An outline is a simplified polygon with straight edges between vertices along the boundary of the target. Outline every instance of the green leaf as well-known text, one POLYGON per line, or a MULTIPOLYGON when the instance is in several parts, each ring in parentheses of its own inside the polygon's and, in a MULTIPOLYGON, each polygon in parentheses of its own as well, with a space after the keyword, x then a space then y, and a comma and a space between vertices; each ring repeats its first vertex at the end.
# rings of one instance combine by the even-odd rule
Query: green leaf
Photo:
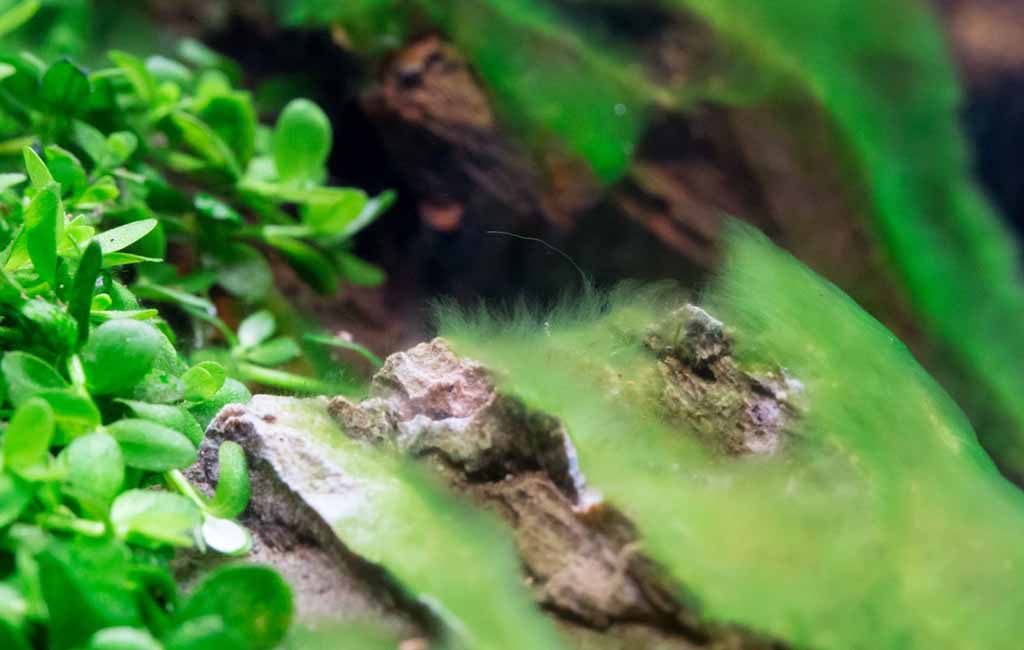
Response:
POLYGON ((22 305, 19 314, 22 319, 30 324, 30 329, 34 338, 52 350, 62 354, 68 351, 74 346, 77 336, 76 322, 67 312, 54 302, 49 301, 42 298, 33 298, 22 305))
POLYGON ((68 383, 52 366, 43 360, 26 352, 13 351, 5 354, 0 365, 10 399, 15 406, 19 406, 41 391, 49 389, 58 389, 67 387, 68 383))
POLYGON ((163 646, 146 629, 126 626, 121 626, 102 629, 95 633, 90 640, 88 650, 163 650, 163 646))
POLYGON ((225 222, 233 224, 241 225, 243 222, 242 218, 234 208, 213 196, 205 193, 198 193, 195 197, 193 202, 197 212, 201 215, 215 221, 225 222))
POLYGON ((201 522, 201 514, 196 505, 181 495, 168 492, 148 490, 129 490, 116 498, 111 509, 110 519, 116 533, 120 538, 137 543, 148 542, 158 545, 168 545, 186 547, 192 546, 196 530, 201 522))
POLYGON ((319 182, 323 175, 324 165, 331 149, 332 133, 330 122, 318 105, 306 99, 297 99, 290 102, 282 112, 275 127, 272 140, 272 153, 279 177, 285 181, 310 182, 319 182))
POLYGON ((122 625, 137 626, 141 623, 136 587, 126 574, 132 560, 123 545, 111 541, 79 538, 68 542, 54 540, 37 557, 41 589, 49 613, 48 646, 49 650, 68 650, 85 646, 92 635, 100 629, 122 625))
POLYGON ((252 398, 251 394, 244 384, 230 377, 225 380, 224 384, 210 400, 195 405, 189 406, 189 410, 203 428, 207 427, 220 410, 226 405, 234 403, 245 404, 252 398))
POLYGON ((160 472, 189 467, 197 458, 196 449, 187 437, 175 430, 148 420, 128 418, 120 420, 107 426, 107 430, 118 442, 124 455, 126 465, 150 471, 160 472))
POLYGON ((5 466, 20 473, 45 461, 48 456, 48 450, 55 431, 54 413, 48 403, 38 398, 31 398, 16 409, 8 424, 3 440, 3 457, 5 466))
POLYGON ((293 603, 290 589, 281 577, 270 568, 258 566, 230 565, 217 568, 201 582, 192 595, 181 608, 176 618, 180 622, 211 615, 218 615, 226 626, 248 642, 248 650, 271 650, 281 642, 291 623, 293 612, 293 603))
POLYGON ((349 337, 336 336, 335 337, 317 334, 306 334, 304 338, 310 341, 329 346, 354 352, 358 354, 378 368, 383 366, 383 361, 366 347, 355 342, 349 337))
POLYGON ((235 630, 228 629, 219 615, 207 615, 191 619, 180 624, 164 637, 164 641, 166 650, 249 650, 245 640, 239 636, 235 630))
POLYGON ((224 245, 217 257, 217 283, 231 294, 251 302, 259 301, 266 297, 273 285, 273 273, 264 255, 253 247, 244 244, 224 245))
POLYGON ((66 195, 78 192, 87 183, 87 175, 79 160, 70 152, 56 145, 49 145, 44 150, 47 166, 55 181, 60 184, 62 193, 66 195))
POLYGON ((240 167, 232 151, 210 126, 197 117, 183 111, 179 111, 172 114, 172 119, 181 131, 184 141, 190 148, 207 162, 230 173, 234 178, 240 176, 240 167))
POLYGON ((90 388, 95 394, 106 395, 123 393, 131 389, 149 372, 163 344, 164 336, 150 324, 134 320, 121 319, 106 322, 96 328, 81 351, 81 357, 90 388))
POLYGON ((5 527, 18 518, 33 496, 33 491, 30 484, 12 474, 6 473, 0 473, 0 527, 5 527))
POLYGON ((34 149, 26 146, 23 150, 24 163, 33 187, 40 188, 44 188, 54 182, 54 179, 50 173, 46 165, 34 149))
POLYGON ((276 329, 276 322, 273 314, 269 311, 264 309, 256 312, 244 319, 239 326, 238 331, 239 344, 245 347, 250 347, 263 342, 273 335, 276 329))
POLYGON ((69 117, 81 111, 85 106, 89 96, 92 91, 91 83, 86 73, 67 59, 58 61, 51 65, 42 78, 40 93, 43 100, 49 105, 50 109, 69 117))
POLYGON ((89 321, 93 295, 100 272, 104 262, 102 250, 98 242, 92 240, 86 248, 82 255, 71 292, 68 309, 78 326, 78 344, 83 344, 89 336, 89 321))
POLYGON ((193 79, 193 74, 190 69, 178 61, 159 55, 147 57, 145 64, 148 71, 156 78, 158 82, 171 82, 183 88, 191 86, 193 79))
POLYGON ((358 286, 373 287, 380 286, 386 279, 386 273, 379 267, 363 260, 357 256, 345 251, 336 251, 335 257, 341 276, 350 284, 358 286))
POLYGON ((185 398, 194 401, 205 401, 211 399, 223 385, 226 378, 226 372, 220 364, 210 361, 204 361, 190 368, 181 378, 185 387, 185 398))
POLYGON ((0 646, 6 650, 32 650, 22 631, 17 628, 12 622, 4 618, 0 618, 0 646))
POLYGON ((120 195, 120 191, 113 177, 105 175, 97 179, 82 192, 75 202, 75 207, 82 209, 95 206, 115 200, 120 195))
POLYGON ((137 57, 120 51, 112 51, 107 55, 110 59, 121 71, 129 81, 134 91, 142 101, 151 106, 157 95, 157 89, 155 80, 152 75, 147 69, 143 61, 137 57))
POLYGON ((102 268, 113 268, 119 266, 133 265, 148 262, 162 262, 163 258, 149 257, 129 253, 115 252, 103 256, 102 268))
POLYGON ((108 155, 108 149, 107 140, 101 132, 90 124, 77 120, 73 123, 72 132, 72 136, 75 143, 85 151, 95 164, 99 165, 108 155))
POLYGON ((219 475, 213 499, 208 502, 207 509, 216 516, 228 519, 233 518, 242 513, 249 501, 251 490, 245 453, 241 446, 232 441, 223 441, 218 451, 219 475))
POLYGON ((211 98, 198 112, 199 117, 212 128, 231 149, 240 167, 244 167, 254 155, 257 125, 255 112, 248 94, 237 91, 211 98))
POLYGON ((317 201, 306 203, 302 212, 303 222, 319 235, 339 235, 345 232, 346 228, 363 212, 369 200, 365 192, 360 190, 336 188, 331 188, 335 195, 331 200, 317 201))
POLYGON ((14 187, 26 181, 28 176, 18 173, 0 173, 0 192, 1 192, 14 187))
POLYGON ((247 554, 252 548, 252 535, 245 527, 230 519, 222 518, 208 514, 204 518, 203 524, 200 530, 204 543, 211 549, 224 554, 239 556, 247 554))
POLYGON ((24 0, 8 8, 0 14, 0 37, 12 32, 30 20, 40 8, 41 4, 38 0, 24 0))
POLYGON ((100 505, 103 509, 108 508, 121 489, 125 478, 125 461, 119 444, 112 436, 104 432, 95 432, 75 439, 61 453, 67 467, 66 490, 76 498, 100 505))
POLYGON ((101 422, 101 417, 98 409, 93 401, 86 395, 71 389, 50 389, 37 392, 36 396, 50 404, 55 416, 58 434, 54 444, 64 444, 75 438, 88 433, 97 428, 101 422))
POLYGON ((212 302, 203 298, 179 289, 153 284, 147 282, 137 284, 132 287, 136 295, 140 298, 177 304, 185 308, 190 308, 208 314, 216 314, 216 309, 212 302))
POLYGON ((57 249, 63 215, 60 195, 58 187, 54 182, 37 192, 25 212, 25 227, 28 254, 38 275, 52 286, 56 286, 57 249))
POLYGON ((293 360, 301 355, 301 350, 295 340, 290 337, 280 337, 246 350, 245 356, 246 360, 265 366, 275 366, 293 360))
POLYGON ((134 133, 126 131, 117 131, 109 135, 106 140, 106 155, 101 161, 103 166, 107 168, 111 168, 119 166, 126 162, 133 154, 136 150, 138 146, 138 138, 134 133))
POLYGON ((184 434, 197 447, 201 444, 204 434, 203 429, 192 415, 181 406, 162 404, 155 404, 131 400, 118 400, 128 406, 136 417, 155 422, 184 434))
POLYGON ((332 294, 337 291, 338 285, 337 273, 330 261, 321 252, 305 243, 289 237, 274 235, 265 237, 267 243, 283 253, 294 270, 312 287, 321 294, 332 294))
POLYGON ((131 222, 111 229, 96 235, 93 240, 98 242, 104 254, 116 252, 128 247, 140 240, 150 233, 159 224, 156 219, 149 218, 131 222))

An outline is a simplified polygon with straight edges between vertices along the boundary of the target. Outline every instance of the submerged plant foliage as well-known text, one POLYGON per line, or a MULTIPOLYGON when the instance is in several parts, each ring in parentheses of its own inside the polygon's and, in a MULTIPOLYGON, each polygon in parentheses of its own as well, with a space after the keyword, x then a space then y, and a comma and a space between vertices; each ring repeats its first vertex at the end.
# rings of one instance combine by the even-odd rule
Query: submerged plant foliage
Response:
MULTIPOLYGON (((309 100, 295 99, 284 108, 272 129, 259 124, 250 94, 235 87, 233 64, 195 42, 185 42, 179 50, 192 67, 158 55, 144 60, 120 51, 109 54, 114 66, 89 72, 64 59, 47 66, 29 54, 0 55, 0 168, 19 172, 22 146, 34 145, 60 185, 60 198, 75 212, 66 229, 71 239, 82 242, 97 230, 119 228, 116 241, 101 235, 107 266, 134 266, 132 292, 141 299, 170 306, 187 316, 200 346, 212 328, 245 363, 231 365, 238 378, 294 391, 320 392, 327 384, 271 367, 294 361, 304 344, 278 340, 274 349, 246 350, 219 316, 210 294, 223 292, 243 306, 273 305, 286 322, 296 318, 288 304, 276 295, 268 251, 291 266, 314 290, 332 294, 342 283, 372 285, 383 281, 382 271, 351 254, 351 239, 391 205, 393 193, 371 198, 358 189, 327 186, 325 163, 332 146, 332 127, 321 109, 309 100)), ((6 242, 17 219, 7 219, 0 234, 6 242)), ((21 212, 14 201, 14 218, 21 212)))
POLYGON ((65 157, 51 157, 49 165, 30 148, 23 149, 26 174, 5 174, 0 206, 7 230, 0 260, 0 324, 3 434, 0 440, 0 553, 4 568, 0 583, 0 646, 13 649, 147 647, 194 648, 196 643, 220 643, 229 648, 271 648, 282 637, 290 621, 290 590, 273 571, 255 567, 228 567, 210 575, 188 599, 181 600, 168 566, 174 549, 193 547, 237 555, 248 552, 250 533, 230 519, 244 510, 250 494, 246 460, 239 445, 227 442, 219 448, 220 480, 213 498, 202 497, 181 472, 195 461, 209 415, 228 402, 248 399, 248 391, 219 365, 205 360, 189 366, 174 347, 168 327, 155 309, 146 309, 117 277, 122 266, 138 261, 123 250, 152 233, 158 221, 146 218, 106 230, 96 227, 105 200, 99 200, 83 177, 79 193, 64 191, 70 170, 65 157), (258 628, 239 611, 267 612, 258 628))
MULTIPOLYGON (((129 648, 270 650, 286 635, 292 612, 290 588, 271 569, 229 564, 207 575, 187 598, 180 595, 169 564, 178 548, 243 556, 251 545, 250 532, 232 520, 246 507, 250 490, 245 455, 237 444, 226 442, 219 447, 219 481, 212 496, 202 495, 182 474, 195 461, 207 424, 224 404, 249 400, 245 381, 297 392, 333 391, 338 385, 277 367, 302 357, 301 343, 287 333, 277 333, 280 318, 263 308, 242 319, 236 332, 219 317, 212 295, 230 296, 243 314, 257 305, 276 306, 286 319, 295 317, 274 293, 268 251, 273 251, 318 291, 333 291, 341 281, 379 283, 381 272, 350 254, 348 241, 387 207, 391 195, 372 198, 359 190, 326 186, 325 162, 332 144, 331 128, 321 109, 307 100, 294 100, 284 108, 273 129, 259 125, 251 98, 231 83, 232 64, 194 43, 185 43, 181 54, 192 66, 159 56, 143 60, 122 52, 110 53, 111 66, 88 72, 65 58, 47 65, 28 53, 0 56, 0 423, 0 648, 100 649, 129 648)), ((10 14, 0 14, 0 32, 18 26, 10 14)), ((333 339, 320 337, 307 345, 331 344, 333 339)))
POLYGON ((724 456, 681 425, 669 423, 658 399, 664 387, 654 354, 644 344, 645 337, 681 303, 677 293, 628 289, 607 296, 591 295, 554 313, 537 316, 526 310, 500 316, 442 313, 441 329, 461 353, 480 360, 496 371, 503 387, 532 407, 561 417, 579 453, 581 467, 591 486, 638 523, 643 547, 683 585, 706 620, 738 624, 804 648, 1003 648, 1018 635, 1024 573, 1024 497, 998 473, 963 415, 897 340, 838 290, 757 235, 733 229, 725 271, 706 301, 709 312, 731 326, 740 362, 753 371, 783 368, 791 379, 787 388, 804 412, 780 449, 770 456, 724 456))

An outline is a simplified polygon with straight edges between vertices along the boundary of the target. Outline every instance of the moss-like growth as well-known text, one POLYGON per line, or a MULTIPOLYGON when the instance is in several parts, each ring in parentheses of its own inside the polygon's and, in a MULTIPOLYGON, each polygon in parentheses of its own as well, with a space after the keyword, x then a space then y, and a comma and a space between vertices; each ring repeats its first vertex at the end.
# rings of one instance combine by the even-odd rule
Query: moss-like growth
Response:
POLYGON ((651 333, 682 300, 672 290, 620 290, 604 297, 591 293, 583 301, 541 317, 522 308, 501 316, 442 313, 441 329, 461 353, 477 358, 499 372, 503 386, 530 406, 560 416, 572 436, 589 483, 637 523, 645 549, 687 588, 705 619, 743 625, 804 648, 1005 648, 1020 627, 1016 617, 1022 606, 1024 499, 996 470, 962 414, 895 337, 840 292, 758 236, 737 228, 732 232, 726 270, 705 303, 710 313, 731 327, 735 356, 748 373, 784 377, 778 396, 800 407, 801 414, 771 454, 730 455, 679 423, 664 406, 664 350, 651 349, 651 333))

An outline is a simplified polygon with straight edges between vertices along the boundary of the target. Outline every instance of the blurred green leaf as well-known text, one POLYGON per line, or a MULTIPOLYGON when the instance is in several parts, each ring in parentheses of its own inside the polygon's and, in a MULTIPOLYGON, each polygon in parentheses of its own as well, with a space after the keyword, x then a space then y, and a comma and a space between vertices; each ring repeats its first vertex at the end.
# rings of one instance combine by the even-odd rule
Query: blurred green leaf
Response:
POLYGON ((154 230, 158 223, 156 219, 144 219, 125 224, 100 233, 94 237, 94 241, 98 242, 104 254, 119 251, 137 242, 154 230))
POLYGON ((387 277, 384 271, 379 267, 363 260, 357 256, 345 251, 337 251, 334 256, 341 276, 349 283, 358 286, 374 287, 382 284, 387 277))
POLYGON ((152 325, 129 319, 107 321, 95 329, 81 351, 81 357, 90 388, 97 394, 106 395, 124 393, 133 387, 150 371, 161 348, 164 337, 152 325))
POLYGON ((25 212, 25 229, 27 240, 27 249, 34 268, 41 278, 55 287, 56 283, 57 248, 63 216, 59 188, 54 182, 37 192, 25 212))
POLYGON ((152 75, 147 69, 143 61, 137 57, 121 51, 112 51, 107 55, 113 63, 118 67, 128 80, 138 97, 147 105, 151 105, 156 98, 157 94, 156 82, 152 75))
POLYGON ((108 508, 121 489, 125 478, 125 462, 119 443, 106 432, 95 432, 75 439, 64 449, 63 456, 68 470, 67 485, 71 494, 82 497, 108 508))
POLYGON ((192 502, 180 495, 161 491, 143 490, 129 490, 118 496, 112 506, 110 516, 116 534, 121 538, 142 543, 165 544, 175 546, 188 547, 193 545, 194 535, 200 523, 200 511, 192 502))
POLYGON ((197 454, 196 449, 187 437, 175 430, 148 420, 128 418, 106 426, 108 431, 118 442, 122 450, 126 465, 148 471, 161 472, 187 467, 196 461, 197 454))
POLYGON ((47 458, 49 445, 53 438, 55 429, 54 414, 48 403, 38 398, 31 398, 16 409, 8 424, 3 440, 3 458, 5 467, 20 473, 43 462, 47 458))
POLYGON ((245 453, 241 446, 232 441, 223 441, 220 446, 218 452, 219 474, 214 496, 208 503, 208 510, 216 516, 223 518, 233 518, 242 513, 249 501, 251 490, 245 453))
POLYGON ((270 650, 282 641, 291 622, 293 611, 291 590, 278 574, 267 567, 235 565, 217 568, 202 581, 177 614, 177 620, 183 622, 203 616, 218 615, 227 627, 237 633, 239 637, 246 640, 249 650, 270 650))
POLYGON ((40 8, 41 4, 38 0, 22 0, 0 12, 0 37, 12 32, 30 20, 40 8))
POLYGON ((49 403, 53 410, 58 432, 58 437, 54 442, 58 444, 64 444, 77 437, 90 432, 97 428, 101 422, 101 416, 97 407, 90 397, 72 389, 54 389, 39 390, 35 395, 49 403))
POLYGON ((181 131, 184 141, 190 148, 207 162, 230 173, 233 177, 237 177, 241 174, 239 165, 232 151, 228 146, 211 127, 199 118, 189 113, 182 111, 176 111, 171 118, 181 131))
POLYGON ((154 404, 131 400, 120 400, 129 407, 136 417, 152 421, 177 431, 185 435, 197 448, 202 441, 204 433, 196 419, 186 410, 180 406, 164 404, 154 404))
POLYGON ((247 347, 251 347, 263 342, 273 335, 276 329, 276 321, 273 315, 270 311, 264 309, 253 313, 242 321, 238 329, 238 337, 240 345, 247 347))
POLYGON ((88 650, 163 650, 163 646, 144 628, 121 626, 107 628, 97 631, 89 641, 88 650))
POLYGON ((211 361, 204 361, 190 368, 182 377, 185 388, 185 398, 194 401, 205 401, 211 399, 223 385, 226 378, 226 372, 221 365, 211 361))
POLYGON ((68 308, 69 312, 76 322, 78 327, 78 344, 83 344, 89 336, 89 321, 94 290, 104 261, 101 247, 98 242, 92 240, 86 248, 82 255, 75 277, 68 308))
POLYGON ((245 352, 245 358, 249 361, 262 365, 273 366, 285 363, 301 356, 301 350, 295 340, 290 337, 280 337, 252 347, 245 352))
POLYGON ((68 383, 52 366, 43 360, 31 354, 20 351, 12 351, 5 354, 0 364, 8 394, 15 406, 19 406, 41 391, 48 389, 57 389, 66 387, 68 383))
POLYGON ((290 102, 282 112, 275 127, 272 142, 272 151, 275 164, 279 176, 283 181, 298 182, 319 182, 323 176, 323 168, 331 148, 332 140, 332 132, 329 120, 318 105, 306 99, 297 99, 290 102))
POLYGON ((260 301, 267 296, 273 285, 273 272, 264 254, 251 246, 243 244, 227 245, 218 252, 216 268, 218 284, 231 294, 251 302, 260 301))
POLYGON ((41 86, 41 96, 51 109, 58 112, 63 118, 68 118, 81 111, 84 107, 92 90, 90 80, 83 70, 68 60, 64 59, 53 63, 43 76, 41 86))
POLYGON ((320 293, 325 294, 332 294, 337 290, 338 284, 337 272, 329 260, 319 251, 304 242, 288 237, 275 235, 265 237, 266 242, 283 253, 291 266, 307 283, 320 293))

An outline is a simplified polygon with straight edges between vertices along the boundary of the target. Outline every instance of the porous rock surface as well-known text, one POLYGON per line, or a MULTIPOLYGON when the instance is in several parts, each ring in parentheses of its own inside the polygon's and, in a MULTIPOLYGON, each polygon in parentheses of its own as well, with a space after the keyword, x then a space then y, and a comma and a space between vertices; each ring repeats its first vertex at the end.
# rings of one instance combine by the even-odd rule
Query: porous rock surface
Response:
MULTIPOLYGON (((579 468, 570 437, 555 417, 530 411, 512 397, 497 391, 485 367, 458 356, 442 338, 390 356, 373 380, 369 397, 358 404, 341 397, 330 398, 318 417, 333 417, 345 435, 424 459, 442 473, 453 489, 503 517, 518 548, 526 580, 539 604, 553 616, 571 646, 591 648, 765 648, 777 646, 741 630, 700 624, 682 602, 683 587, 670 583, 642 553, 632 525, 623 515, 593 497, 579 468)), ((253 471, 253 498, 242 519, 255 533, 254 559, 276 565, 296 587, 298 614, 305 621, 323 617, 378 620, 410 639, 429 634, 430 616, 404 597, 383 571, 349 552, 330 530, 331 514, 367 487, 332 463, 308 419, 293 417, 306 400, 256 395, 248 405, 226 406, 211 425, 192 478, 211 490, 216 478, 215 449, 222 439, 237 440, 246 450, 253 471)), ((790 399, 798 386, 780 372, 763 376, 748 375, 731 358, 730 340, 720 324, 698 308, 687 306, 650 330, 644 342, 659 360, 665 411, 729 454, 772 453, 784 442, 785 423, 796 413, 790 399)))

